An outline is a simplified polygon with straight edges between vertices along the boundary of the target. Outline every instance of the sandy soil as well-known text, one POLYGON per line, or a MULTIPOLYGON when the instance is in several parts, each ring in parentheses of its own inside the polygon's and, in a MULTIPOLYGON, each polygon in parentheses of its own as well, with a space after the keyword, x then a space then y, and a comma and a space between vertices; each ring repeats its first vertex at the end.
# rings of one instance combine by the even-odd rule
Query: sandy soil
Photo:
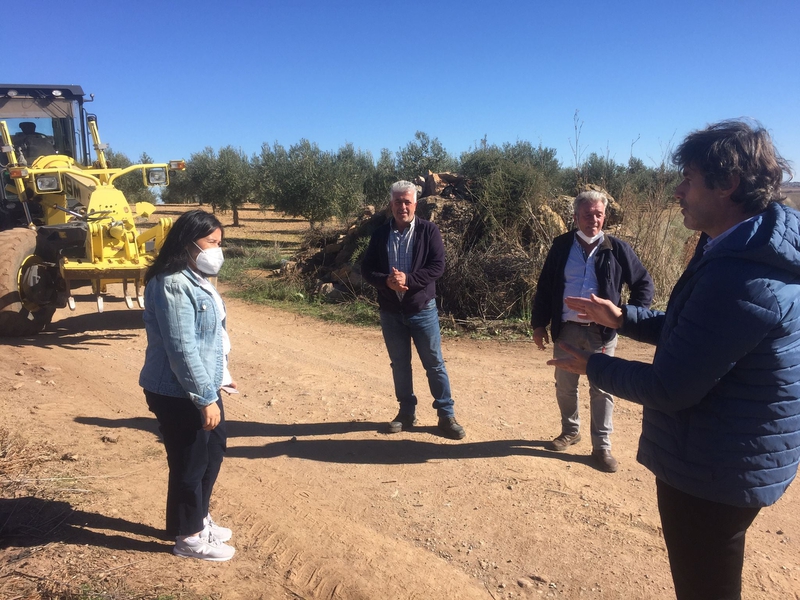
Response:
MULTIPOLYGON (((413 431, 387 436, 381 430, 396 412, 387 357, 379 330, 329 324, 228 298, 232 350, 231 367, 243 393, 224 398, 230 436, 228 454, 211 504, 215 520, 234 529, 235 558, 218 564, 173 557, 170 542, 161 539, 167 471, 163 447, 137 382, 145 345, 140 312, 108 298, 104 314, 95 314, 93 302, 85 297, 75 313, 59 311, 52 326, 36 339, 1 339, 0 405, 5 426, 19 432, 46 461, 29 473, 5 474, 0 503, 0 598, 36 598, 50 588, 115 590, 114 598, 197 597, 228 599, 483 599, 518 598, 657 599, 674 597, 656 507, 653 477, 634 460, 642 413, 637 405, 617 401, 613 452, 621 464, 618 474, 604 474, 590 467, 588 438, 565 453, 549 452, 543 445, 560 430, 551 369, 532 343, 446 339, 443 346, 456 400, 457 416, 468 432, 464 441, 451 441, 438 435, 422 368, 415 369, 420 425, 413 431)), ((744 578, 745 599, 800 599, 800 487, 796 483, 776 505, 761 512, 749 532, 744 578)), ((647 361, 653 355, 648 347, 622 339, 617 355, 647 361)))

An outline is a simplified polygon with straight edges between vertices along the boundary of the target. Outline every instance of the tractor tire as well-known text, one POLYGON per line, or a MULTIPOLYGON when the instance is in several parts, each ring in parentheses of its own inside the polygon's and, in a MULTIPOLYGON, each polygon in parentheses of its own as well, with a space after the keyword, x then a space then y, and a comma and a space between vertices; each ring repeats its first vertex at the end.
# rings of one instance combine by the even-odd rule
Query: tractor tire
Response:
POLYGON ((30 311, 23 305, 19 287, 20 271, 24 264, 36 252, 36 232, 28 229, 18 228, 0 232, 0 337, 17 337, 34 335, 40 332, 50 323, 55 312, 55 306, 43 306, 34 311, 30 311))

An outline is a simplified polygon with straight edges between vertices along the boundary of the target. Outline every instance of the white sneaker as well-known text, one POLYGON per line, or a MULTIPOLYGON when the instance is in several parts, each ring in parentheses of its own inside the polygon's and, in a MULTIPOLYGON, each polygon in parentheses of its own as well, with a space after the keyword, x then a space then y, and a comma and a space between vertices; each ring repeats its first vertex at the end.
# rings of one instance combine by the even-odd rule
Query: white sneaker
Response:
POLYGON ((219 562, 230 560, 233 556, 235 552, 235 548, 222 542, 209 533, 205 531, 198 536, 179 536, 173 549, 173 554, 183 557, 196 558, 203 560, 219 562))
POLYGON ((204 531, 210 532, 214 537, 221 542, 228 542, 232 537, 232 530, 221 526, 215 523, 209 514, 203 519, 204 531))

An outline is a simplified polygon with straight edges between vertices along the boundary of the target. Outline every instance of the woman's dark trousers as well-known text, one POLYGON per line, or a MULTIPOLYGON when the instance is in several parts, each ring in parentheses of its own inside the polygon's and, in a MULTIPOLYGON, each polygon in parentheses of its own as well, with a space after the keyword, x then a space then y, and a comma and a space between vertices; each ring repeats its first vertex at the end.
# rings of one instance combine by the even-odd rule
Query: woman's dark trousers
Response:
POLYGON ((208 514, 211 494, 221 466, 226 448, 226 435, 224 413, 221 397, 217 401, 221 414, 220 424, 211 431, 203 431, 201 412, 189 399, 158 395, 144 390, 149 409, 154 413, 157 419, 167 455, 169 473, 166 512, 166 533, 168 537, 191 535, 203 530, 203 520, 208 514))

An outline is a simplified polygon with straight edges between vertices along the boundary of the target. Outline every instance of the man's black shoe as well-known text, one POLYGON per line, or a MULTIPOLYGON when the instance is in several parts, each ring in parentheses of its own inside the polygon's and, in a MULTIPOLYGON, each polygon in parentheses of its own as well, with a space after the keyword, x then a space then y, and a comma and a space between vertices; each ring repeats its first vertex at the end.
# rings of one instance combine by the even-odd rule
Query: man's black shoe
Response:
POLYGON ((397 433, 402 431, 411 429, 417 422, 415 414, 411 414, 399 413, 389 424, 387 430, 388 433, 397 433))
POLYGON ((547 444, 548 449, 556 451, 564 451, 570 446, 578 443, 581 439, 580 433, 569 434, 563 433, 547 444))
POLYGON ((466 434, 464 428, 456 422, 455 417, 440 417, 438 423, 438 428, 444 433, 446 437, 453 439, 460 439, 464 438, 466 434))
POLYGON ((591 456, 596 468, 601 471, 609 473, 613 473, 618 471, 618 462, 611 454, 610 450, 606 449, 599 450, 593 450, 591 456))

